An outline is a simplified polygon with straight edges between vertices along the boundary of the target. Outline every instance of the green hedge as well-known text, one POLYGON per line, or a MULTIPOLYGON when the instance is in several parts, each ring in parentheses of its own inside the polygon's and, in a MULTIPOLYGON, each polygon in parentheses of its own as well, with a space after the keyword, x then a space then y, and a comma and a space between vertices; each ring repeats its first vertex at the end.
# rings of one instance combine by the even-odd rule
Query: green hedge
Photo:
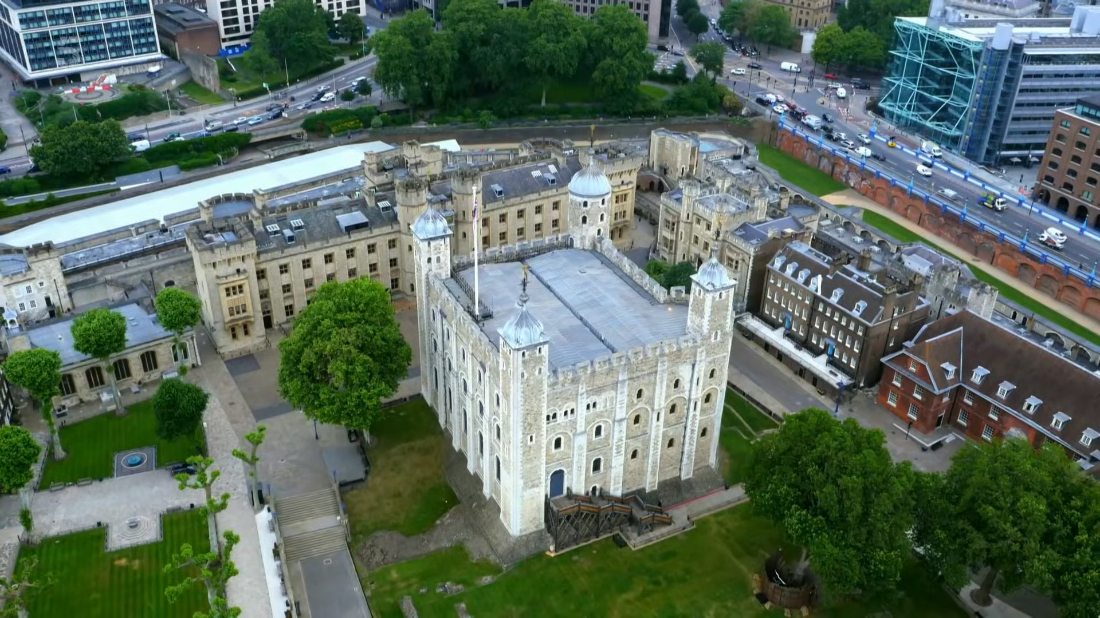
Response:
POLYGON ((144 151, 140 156, 152 164, 167 162, 177 162, 195 158, 199 156, 214 155, 225 151, 234 149, 239 150, 250 143, 252 136, 248 133, 222 133, 208 137, 191 139, 162 144, 144 151))
POLYGON ((36 91, 22 91, 14 99, 14 104, 21 113, 33 122, 37 123, 44 120, 46 125, 67 126, 77 118, 90 122, 98 122, 109 119, 122 120, 133 117, 146 115, 169 109, 163 94, 139 85, 131 85, 123 95, 99 104, 91 105, 78 105, 65 100, 57 94, 44 95, 36 91), (45 96, 46 102, 39 106, 45 96))
POLYGON ((216 154, 210 153, 179 161, 178 166, 183 171, 189 171, 199 168, 212 166, 218 164, 218 158, 216 154))
MULTIPOLYGON (((297 76, 294 81, 304 80, 336 69, 345 64, 344 58, 338 58, 326 63, 321 64, 297 76)), ((260 86, 239 91, 236 94, 240 100, 245 100, 259 97, 268 94, 268 89, 260 86)), ((285 88, 287 85, 286 80, 280 81, 268 82, 270 90, 273 92, 285 88)))
POLYGON ((16 178, 0 181, 0 197, 7 197, 27 195, 41 192, 41 185, 36 179, 28 177, 16 178))
POLYGON ((330 110, 308 116, 302 123, 302 128, 311 133, 322 135, 334 134, 369 126, 374 117, 378 115, 377 108, 373 106, 364 106, 359 108, 330 110))

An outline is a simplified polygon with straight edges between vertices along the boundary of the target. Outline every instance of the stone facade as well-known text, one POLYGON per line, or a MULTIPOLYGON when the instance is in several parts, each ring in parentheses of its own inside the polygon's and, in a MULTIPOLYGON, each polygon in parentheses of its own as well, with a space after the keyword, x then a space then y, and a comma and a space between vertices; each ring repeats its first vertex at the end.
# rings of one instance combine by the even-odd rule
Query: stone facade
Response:
POLYGON ((25 325, 59 316, 72 310, 65 279, 61 271, 60 263, 52 253, 50 245, 37 245, 24 249, 0 249, 0 291, 2 306, 1 310, 6 326, 25 325))

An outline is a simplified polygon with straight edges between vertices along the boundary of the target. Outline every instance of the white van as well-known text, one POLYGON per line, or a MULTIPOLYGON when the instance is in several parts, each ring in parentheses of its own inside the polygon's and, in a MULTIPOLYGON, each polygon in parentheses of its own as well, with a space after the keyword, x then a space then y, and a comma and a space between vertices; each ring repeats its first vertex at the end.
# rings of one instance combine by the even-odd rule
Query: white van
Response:
POLYGON ((142 139, 131 142, 131 147, 135 153, 140 153, 146 151, 151 147, 150 142, 146 139, 142 139))
POLYGON ((846 90, 842 87, 838 87, 835 92, 838 99, 845 99, 847 94, 846 90))
POLYGON ((933 142, 929 141, 922 141, 920 145, 920 149, 923 153, 937 158, 942 156, 942 152, 939 146, 933 142))
POLYGON ((794 73, 797 73, 801 72, 801 68, 797 63, 787 62, 781 62, 781 70, 794 73))
POLYGON ((803 124, 809 127, 814 130, 820 130, 823 125, 822 119, 820 117, 813 115, 807 115, 802 120, 803 124))
POLYGON ((324 103, 334 100, 336 96, 335 93, 330 91, 325 93, 321 98, 320 101, 324 103))

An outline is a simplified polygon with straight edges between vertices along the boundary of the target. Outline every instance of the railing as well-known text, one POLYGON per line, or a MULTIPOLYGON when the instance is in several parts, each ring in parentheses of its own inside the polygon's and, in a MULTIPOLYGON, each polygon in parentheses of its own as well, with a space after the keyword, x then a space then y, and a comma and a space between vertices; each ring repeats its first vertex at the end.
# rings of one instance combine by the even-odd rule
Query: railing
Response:
MULTIPOLYGON (((922 198, 924 202, 940 208, 943 213, 957 216, 961 223, 969 225, 981 232, 995 235, 1000 243, 1015 247, 1023 254, 1036 258, 1040 264, 1052 264, 1061 269, 1064 275, 1071 275, 1081 279, 1089 288, 1097 286, 1098 278, 1095 271, 1087 271, 1058 256, 1045 252, 1025 237, 1018 237, 982 220, 971 217, 965 205, 960 208, 913 185, 912 181, 905 183, 870 165, 863 158, 855 157, 859 160, 860 170, 871 171, 875 177, 888 179, 892 187, 907 186, 907 193, 922 198)), ((943 163, 933 160, 931 164, 999 196, 1062 226, 1076 229, 1078 235, 1100 241, 1100 235, 1087 229, 1087 223, 1065 218, 1021 197, 1003 191, 971 176, 968 171, 961 172, 943 163)), ((795 127, 785 124, 781 118, 778 127, 804 139, 807 143, 842 157, 850 164, 855 162, 850 151, 836 148, 826 143, 822 137, 808 134, 795 127)), ((898 147, 908 153, 916 156, 917 152, 899 143, 898 147)))

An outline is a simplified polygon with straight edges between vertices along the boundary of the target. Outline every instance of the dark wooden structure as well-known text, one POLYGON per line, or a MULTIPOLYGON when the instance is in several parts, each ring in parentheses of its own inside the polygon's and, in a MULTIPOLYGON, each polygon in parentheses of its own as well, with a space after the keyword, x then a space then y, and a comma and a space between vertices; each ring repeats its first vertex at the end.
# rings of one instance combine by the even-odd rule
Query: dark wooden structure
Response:
POLYGON ((670 515, 660 508, 644 503, 638 496, 622 497, 603 495, 594 496, 584 495, 574 495, 570 493, 546 500, 546 527, 553 540, 553 551, 559 553, 582 544, 617 533, 625 526, 630 526, 637 537, 653 530, 656 526, 671 525, 673 521, 670 515))

